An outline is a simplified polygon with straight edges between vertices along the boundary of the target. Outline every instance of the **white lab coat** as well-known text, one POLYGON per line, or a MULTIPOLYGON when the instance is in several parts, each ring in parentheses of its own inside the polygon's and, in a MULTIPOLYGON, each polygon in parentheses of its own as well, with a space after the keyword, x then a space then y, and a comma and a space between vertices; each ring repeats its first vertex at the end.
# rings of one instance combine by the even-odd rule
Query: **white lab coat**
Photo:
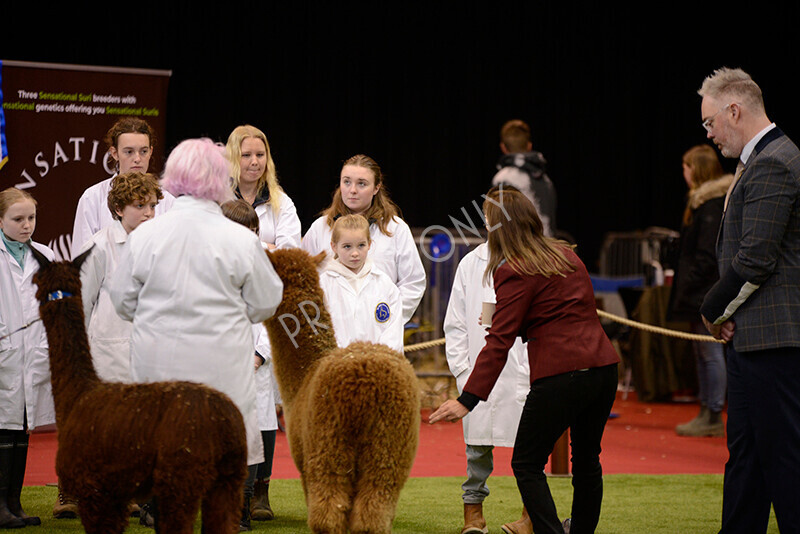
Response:
MULTIPOLYGON (((27 328, 14 333, 10 337, 0 341, 0 429, 23 430, 23 414, 27 412, 27 429, 55 423, 55 411, 51 388, 48 344, 45 329, 41 321, 35 321, 27 328)), ((35 296, 37 287, 32 281, 33 274, 39 269, 39 264, 26 248, 23 270, 6 248, 5 244, 0 236, 0 336, 4 336, 39 318, 39 304, 35 296)), ((54 253, 50 248, 35 242, 30 243, 50 260, 54 261, 54 253)))
POLYGON ((259 219, 260 229, 259 235, 262 242, 273 244, 278 248, 300 247, 301 241, 301 224, 294 203, 286 193, 280 192, 279 210, 277 216, 269 203, 262 203, 254 208, 259 219))
POLYGON ((266 329, 262 323, 252 325, 255 349, 266 361, 255 371, 255 379, 257 394, 258 426, 261 431, 277 430, 278 426, 276 403, 280 403, 280 398, 272 364, 271 347, 266 329))
POLYGON ((131 352, 131 371, 135 382, 187 380, 206 384, 227 394, 240 409, 247 429, 249 466, 263 461, 263 448, 257 421, 252 324, 265 320, 274 313, 282 297, 283 284, 268 259, 257 237, 245 227, 226 218, 215 202, 186 195, 177 198, 168 213, 143 223, 131 233, 109 287, 111 300, 119 316, 133 321, 131 352))
POLYGON ((94 367, 102 380, 132 383, 130 367, 130 346, 132 323, 118 316, 109 296, 108 289, 111 276, 116 269, 128 234, 119 220, 113 220, 111 224, 96 233, 81 247, 80 253, 92 247, 91 251, 81 267, 82 298, 87 334, 89 339, 94 367))
MULTIPOLYGON (((71 239, 71 252, 72 260, 76 257, 83 246, 98 231, 108 226, 115 220, 108 207, 108 193, 110 189, 112 180, 116 174, 95 184, 86 189, 78 201, 71 239)), ((175 197, 166 191, 162 190, 164 198, 159 201, 155 211, 155 217, 164 213, 173 205, 175 197)))
MULTIPOLYGON (((483 302, 496 302, 493 287, 483 285, 483 277, 489 255, 488 246, 483 243, 463 257, 458 265, 443 325, 446 341, 446 355, 449 368, 456 379, 458 391, 462 392, 481 350, 484 346, 487 329, 479 324, 483 302)), ((523 407, 530 388, 530 373, 526 346, 518 338, 509 351, 507 363, 487 400, 478 404, 467 416, 462 419, 465 443, 469 445, 513 447, 523 407)))
POLYGON ((345 347, 355 341, 367 341, 383 344, 403 354, 403 342, 404 324, 401 320, 403 307, 399 289, 395 285, 386 275, 372 265, 370 257, 357 275, 335 260, 331 258, 324 265, 325 270, 320 273, 320 284, 324 292, 325 304, 331 316, 331 320, 338 346, 345 347))
MULTIPOLYGON (((390 278, 400 290, 403 305, 402 324, 404 325, 411 319, 421 300, 426 288, 426 274, 410 229, 406 223, 397 216, 386 226, 392 237, 382 234, 377 224, 369 225, 372 244, 369 253, 376 267, 390 278)), ((331 230, 323 216, 314 221, 302 240, 302 248, 313 255, 323 251, 332 256, 331 244, 331 230)))

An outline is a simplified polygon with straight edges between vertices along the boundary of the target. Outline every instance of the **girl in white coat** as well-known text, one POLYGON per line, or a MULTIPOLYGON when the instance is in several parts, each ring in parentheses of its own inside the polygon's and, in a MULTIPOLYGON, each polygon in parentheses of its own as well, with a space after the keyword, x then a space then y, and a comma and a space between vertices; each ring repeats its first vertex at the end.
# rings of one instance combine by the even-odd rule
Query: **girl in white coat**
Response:
POLYGON ((36 224, 36 201, 27 193, 14 187, 0 192, 0 299, 0 528, 18 528, 41 523, 40 518, 26 515, 20 502, 28 451, 28 433, 34 428, 56 422, 50 380, 48 345, 45 331, 39 319, 39 304, 35 297, 36 287, 31 278, 39 268, 28 247, 34 247, 52 261, 54 257, 53 250, 31 240, 36 224))
MULTIPOLYGON (((114 176, 131 172, 147 173, 155 142, 155 132, 148 122, 136 117, 123 117, 116 121, 106 134, 104 140, 108 146, 108 153, 115 162, 116 174, 97 183, 86 189, 78 201, 73 228, 71 242, 72 257, 75 258, 95 233, 113 223, 114 219, 107 207, 108 193, 114 176)), ((155 215, 159 215, 167 211, 175 199, 167 191, 162 202, 158 204, 155 215)))
POLYGON ((277 173, 266 136, 261 130, 250 125, 243 125, 235 128, 229 136, 226 147, 226 154, 230 163, 234 192, 237 198, 244 199, 254 208, 259 219, 259 236, 269 249, 292 247, 299 247, 301 242, 301 224, 294 203, 278 184, 277 173))
POLYGON ((263 448, 258 427, 253 356, 252 324, 262 322, 274 313, 282 297, 283 284, 269 261, 257 235, 222 215, 220 204, 232 198, 229 177, 229 166, 221 147, 206 138, 181 141, 167 159, 162 186, 177 198, 168 212, 142 225, 129 235, 122 257, 109 287, 109 294, 118 314, 133 322, 131 350, 131 372, 135 382, 187 380, 206 384, 227 394, 241 411, 247 432, 248 466, 263 462, 263 448))
POLYGON ((338 346, 344 347, 355 341, 368 341, 386 345, 399 352, 403 353, 403 341, 402 302, 399 290, 388 276, 375 267, 368 255, 371 245, 369 224, 362 215, 345 215, 334 222, 330 245, 333 251, 333 261, 325 262, 325 269, 320 275, 320 283, 325 296, 325 303, 330 315, 338 346))
POLYGON ((332 203, 311 226, 303 238, 302 248, 314 255, 329 249, 331 238, 331 229, 336 218, 349 214, 361 214, 368 220, 370 226, 371 246, 369 254, 377 268, 384 272, 400 290, 403 302, 402 321, 403 326, 411 319, 423 296, 426 286, 426 275, 410 229, 401 217, 399 208, 391 201, 384 185, 384 177, 378 164, 367 155, 356 155, 345 161, 340 174, 340 184, 334 193, 332 203))
POLYGON ((91 247, 92 251, 81 266, 82 298, 86 325, 94 366, 101 379, 108 381, 131 382, 130 361, 130 340, 132 324, 118 316, 108 294, 109 281, 116 268, 129 234, 143 222, 153 218, 158 201, 164 197, 155 175, 135 172, 117 175, 112 181, 107 200, 107 210, 112 214, 113 222, 93 235, 91 239, 82 247, 81 253, 91 247))
MULTIPOLYGON (((264 451, 264 461, 255 466, 250 466, 244 494, 252 496, 249 512, 252 520, 269 520, 275 517, 269 501, 269 485, 271 477, 278 424, 278 416, 277 407, 280 403, 280 398, 272 367, 271 348, 269 338, 263 323, 252 325, 252 329, 255 348, 255 373, 258 420, 264 451)), ((241 198, 223 203, 222 212, 226 217, 248 228, 259 236, 260 222, 255 209, 246 201, 241 198)), ((263 248, 268 249, 268 244, 262 242, 263 248)), ((242 522, 247 523, 247 518, 243 517, 242 522)))
MULTIPOLYGON (((482 502, 489 494, 487 480, 493 469, 493 447, 513 447, 523 407, 530 388, 530 373, 526 347, 518 338, 510 350, 508 360, 498 380, 498 386, 493 389, 486 402, 476 407, 462 420, 467 460, 467 479, 462 486, 465 517, 464 532, 481 532, 485 525, 482 513, 482 502)), ((486 284, 484 275, 489 257, 488 245, 482 243, 463 257, 457 268, 443 325, 446 341, 445 350, 449 368, 455 379, 460 394, 469 377, 478 355, 483 347, 487 329, 479 321, 482 311, 482 303, 495 303, 495 296, 490 279, 486 284)), ((530 531, 530 522, 524 510, 522 522, 527 522, 528 528, 518 530, 524 532, 530 531)))

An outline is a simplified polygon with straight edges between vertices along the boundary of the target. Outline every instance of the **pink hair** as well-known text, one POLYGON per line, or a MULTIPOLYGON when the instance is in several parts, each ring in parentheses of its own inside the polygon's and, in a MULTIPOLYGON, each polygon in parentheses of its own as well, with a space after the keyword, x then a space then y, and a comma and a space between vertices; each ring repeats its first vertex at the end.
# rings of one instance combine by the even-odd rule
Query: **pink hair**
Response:
POLYGON ((184 140, 175 147, 168 158, 163 175, 162 187, 175 196, 186 195, 214 201, 221 204, 234 198, 233 192, 230 184, 229 163, 225 156, 225 147, 207 138, 184 140))

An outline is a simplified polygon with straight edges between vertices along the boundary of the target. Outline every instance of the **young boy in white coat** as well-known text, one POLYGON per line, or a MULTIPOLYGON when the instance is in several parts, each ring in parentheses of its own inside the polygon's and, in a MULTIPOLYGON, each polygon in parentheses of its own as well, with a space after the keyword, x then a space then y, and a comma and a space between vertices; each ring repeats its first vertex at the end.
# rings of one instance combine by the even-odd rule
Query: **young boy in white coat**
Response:
MULTIPOLYGON (((530 386, 528 357, 525 345, 518 338, 510 350, 507 363, 487 401, 479 405, 462 419, 467 459, 467 479, 462 486, 465 518, 462 534, 485 534, 487 530, 482 511, 482 501, 490 494, 486 482, 493 469, 493 450, 494 446, 513 447, 521 414, 530 386)), ((492 286, 484 284, 484 274, 489 256, 488 246, 483 243, 463 257, 457 268, 443 325, 446 341, 446 357, 460 394, 469 377, 478 355, 483 347, 490 319, 482 316, 482 304, 496 302, 492 286)), ((531 525, 523 509, 523 517, 518 522, 503 526, 504 532, 516 533, 532 532, 531 525)))
POLYGON ((333 252, 333 259, 328 259, 320 276, 320 283, 325 295, 325 304, 331 316, 331 320, 338 346, 344 347, 355 341, 368 341, 386 345, 399 352, 403 353, 403 332, 404 324, 402 314, 403 306, 399 289, 386 274, 374 267, 368 255, 371 244, 369 223, 363 216, 352 214, 338 218, 332 228, 330 245, 333 252))
POLYGON ((86 327, 89 339, 94 367, 102 380, 131 383, 130 358, 130 343, 132 323, 124 320, 117 315, 108 293, 109 281, 116 268, 129 234, 141 224, 154 216, 156 207, 163 195, 156 176, 135 172, 117 175, 113 178, 107 199, 107 208, 114 220, 111 224, 95 233, 81 249, 81 253, 90 248, 91 252, 81 267, 82 297, 86 327))

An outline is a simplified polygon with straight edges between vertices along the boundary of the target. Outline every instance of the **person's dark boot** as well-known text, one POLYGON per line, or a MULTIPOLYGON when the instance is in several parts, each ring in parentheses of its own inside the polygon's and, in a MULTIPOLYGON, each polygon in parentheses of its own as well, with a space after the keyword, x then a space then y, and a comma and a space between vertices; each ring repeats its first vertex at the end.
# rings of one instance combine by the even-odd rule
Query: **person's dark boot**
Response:
POLYGON ((251 531, 251 527, 250 504, 251 499, 248 495, 244 500, 244 504, 242 508, 240 523, 239 528, 239 532, 251 531))
POLYGON ((158 514, 156 498, 152 498, 147 502, 140 506, 139 524, 149 528, 156 528, 158 514))
POLYGON ((10 474, 8 482, 8 490, 7 503, 9 511, 21 519, 26 526, 37 526, 41 525, 41 519, 37 516, 30 516, 25 513, 21 504, 21 492, 22 492, 27 461, 28 446, 29 438, 27 433, 22 431, 14 441, 14 445, 12 451, 10 469, 10 474))
POLYGON ((22 528, 26 526, 25 522, 19 517, 12 513, 9 509, 7 500, 8 496, 9 484, 13 451, 13 440, 10 436, 4 435, 0 441, 0 528, 5 529, 9 529, 22 528))
POLYGON ((258 521, 271 520, 275 517, 269 501, 269 479, 266 480, 257 480, 254 485, 254 494, 251 502, 250 509, 251 519, 258 521))

